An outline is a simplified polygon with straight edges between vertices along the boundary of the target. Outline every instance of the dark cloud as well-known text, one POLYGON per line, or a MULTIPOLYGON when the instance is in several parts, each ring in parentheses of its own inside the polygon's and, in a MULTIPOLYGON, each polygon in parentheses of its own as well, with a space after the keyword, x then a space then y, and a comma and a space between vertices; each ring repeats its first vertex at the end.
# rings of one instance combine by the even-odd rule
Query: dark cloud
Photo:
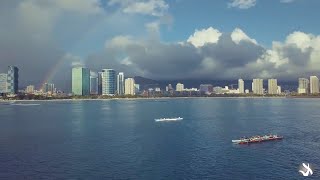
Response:
MULTIPOLYGON (((118 71, 123 71, 128 76, 138 75, 156 79, 235 79, 242 78, 246 79, 275 77, 284 80, 315 75, 320 72, 320 36, 298 32, 291 33, 284 42, 276 42, 269 48, 265 48, 249 37, 244 32, 237 28, 233 33, 222 33, 211 27, 206 30, 199 30, 192 37, 180 43, 169 43, 161 42, 160 27, 165 25, 169 27, 174 22, 173 17, 168 14, 139 19, 140 16, 124 15, 119 11, 103 12, 97 7, 88 5, 88 0, 73 0, 78 3, 70 5, 61 0, 46 2, 39 0, 2 0, 0 7, 0 72, 5 72, 10 64, 20 67, 20 77, 21 86, 32 84, 39 86, 52 71, 52 83, 65 90, 70 90, 71 68, 73 62, 83 62, 95 71, 99 71, 104 68, 112 68, 118 71), (67 52, 68 47, 78 43, 87 32, 102 33, 106 31, 104 35, 108 40, 104 49, 99 52, 94 52, 86 58, 80 58, 67 52), (136 37, 126 36, 112 37, 115 33, 120 34, 140 34, 136 37), (197 41, 196 47, 191 43, 197 41), (102 29, 99 23, 104 24, 102 29), (94 19, 100 19, 96 23, 94 19), (94 26, 93 31, 90 26, 94 26)), ((87 35, 84 39, 91 39, 87 35)))

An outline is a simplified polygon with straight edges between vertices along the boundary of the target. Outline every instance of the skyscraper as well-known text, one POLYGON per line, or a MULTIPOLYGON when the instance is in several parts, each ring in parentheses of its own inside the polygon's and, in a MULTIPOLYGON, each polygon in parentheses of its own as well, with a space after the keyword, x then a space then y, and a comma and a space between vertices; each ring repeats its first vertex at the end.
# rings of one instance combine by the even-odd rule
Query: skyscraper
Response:
POLYGON ((176 91, 183 91, 184 89, 184 84, 180 83, 177 83, 176 87, 176 91))
POLYGON ((264 94, 263 85, 263 79, 253 79, 252 86, 252 90, 254 94, 258 94, 260 95, 264 94))
POLYGON ((90 95, 90 70, 86 68, 80 67, 74 67, 72 70, 72 93, 75 95, 82 95, 80 96, 90 95))
POLYGON ((114 95, 116 92, 116 72, 112 69, 103 69, 102 72, 102 95, 114 95))
POLYGON ((7 93, 7 74, 6 73, 2 73, 1 75, 0 73, 0 93, 7 93))
POLYGON ((7 77, 7 92, 13 94, 17 94, 18 92, 18 82, 19 74, 18 76, 19 70, 17 67, 13 66, 9 66, 7 77))
POLYGON ((309 80, 305 78, 299 78, 299 82, 298 91, 299 94, 305 94, 309 93, 309 80))
POLYGON ((117 76, 117 94, 119 95, 123 95, 125 90, 124 74, 123 72, 119 72, 119 74, 117 76))
POLYGON ((319 80, 317 76, 310 76, 310 93, 313 94, 318 94, 319 92, 319 80))
POLYGON ((239 79, 238 82, 238 86, 239 92, 240 94, 244 94, 244 83, 243 79, 239 79))
POLYGON ((125 80, 125 94, 128 95, 135 95, 135 80, 132 78, 128 78, 126 79, 125 80))
POLYGON ((95 95, 99 94, 98 93, 98 76, 96 72, 90 72, 90 94, 95 95))
POLYGON ((98 72, 98 95, 102 95, 102 72, 98 72))
POLYGON ((277 80, 278 79, 268 79, 268 94, 278 94, 277 89, 278 89, 277 80))

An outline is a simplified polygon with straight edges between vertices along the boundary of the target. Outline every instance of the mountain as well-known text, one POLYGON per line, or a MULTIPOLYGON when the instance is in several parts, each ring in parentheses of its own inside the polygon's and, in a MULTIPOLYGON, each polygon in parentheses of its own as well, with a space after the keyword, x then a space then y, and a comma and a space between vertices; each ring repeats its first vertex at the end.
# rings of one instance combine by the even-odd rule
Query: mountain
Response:
MULTIPOLYGON (((202 84, 211 84, 214 86, 218 86, 222 87, 229 86, 229 88, 238 88, 238 80, 197 80, 193 79, 193 80, 188 79, 182 80, 155 80, 139 76, 135 76, 137 77, 134 77, 135 81, 136 84, 140 84, 140 88, 141 90, 145 90, 149 88, 152 88, 159 87, 164 90, 167 85, 171 84, 174 89, 176 85, 176 84, 179 83, 183 83, 185 88, 199 88, 201 83, 202 84)), ((298 86, 298 82, 292 81, 278 81, 278 85, 282 87, 282 91, 287 90, 292 91, 296 91, 298 86)), ((249 89, 251 91, 252 80, 244 80, 245 84, 245 89, 249 89)), ((264 87, 267 91, 268 86, 268 82, 266 78, 264 81, 264 87)))

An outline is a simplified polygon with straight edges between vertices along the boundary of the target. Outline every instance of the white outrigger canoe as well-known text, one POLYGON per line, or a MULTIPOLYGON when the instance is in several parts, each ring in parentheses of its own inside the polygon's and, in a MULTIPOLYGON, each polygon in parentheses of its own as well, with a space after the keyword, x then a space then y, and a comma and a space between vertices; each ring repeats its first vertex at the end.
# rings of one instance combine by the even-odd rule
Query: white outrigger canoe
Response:
POLYGON ((184 119, 180 117, 176 117, 178 118, 165 118, 155 119, 156 122, 171 121, 179 121, 184 119))

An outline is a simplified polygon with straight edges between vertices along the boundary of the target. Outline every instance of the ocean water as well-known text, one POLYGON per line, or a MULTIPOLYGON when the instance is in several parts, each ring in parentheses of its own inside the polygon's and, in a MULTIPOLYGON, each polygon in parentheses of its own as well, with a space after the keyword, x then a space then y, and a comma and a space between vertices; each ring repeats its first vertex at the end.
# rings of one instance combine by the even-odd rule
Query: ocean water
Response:
POLYGON ((298 171, 299 166, 304 162, 311 163, 314 173, 309 179, 320 179, 320 99, 250 98, 188 98, 182 99, 117 100, 97 101, 20 102, 33 104, 29 105, 8 105, 0 104, 0 179, 149 179, 279 179, 305 179, 298 171), (244 136, 259 135, 273 133, 285 136, 282 141, 267 142, 248 145, 232 145, 231 140, 244 136), (169 122, 155 122, 154 118, 171 117, 176 116, 184 117, 183 121, 169 122))

